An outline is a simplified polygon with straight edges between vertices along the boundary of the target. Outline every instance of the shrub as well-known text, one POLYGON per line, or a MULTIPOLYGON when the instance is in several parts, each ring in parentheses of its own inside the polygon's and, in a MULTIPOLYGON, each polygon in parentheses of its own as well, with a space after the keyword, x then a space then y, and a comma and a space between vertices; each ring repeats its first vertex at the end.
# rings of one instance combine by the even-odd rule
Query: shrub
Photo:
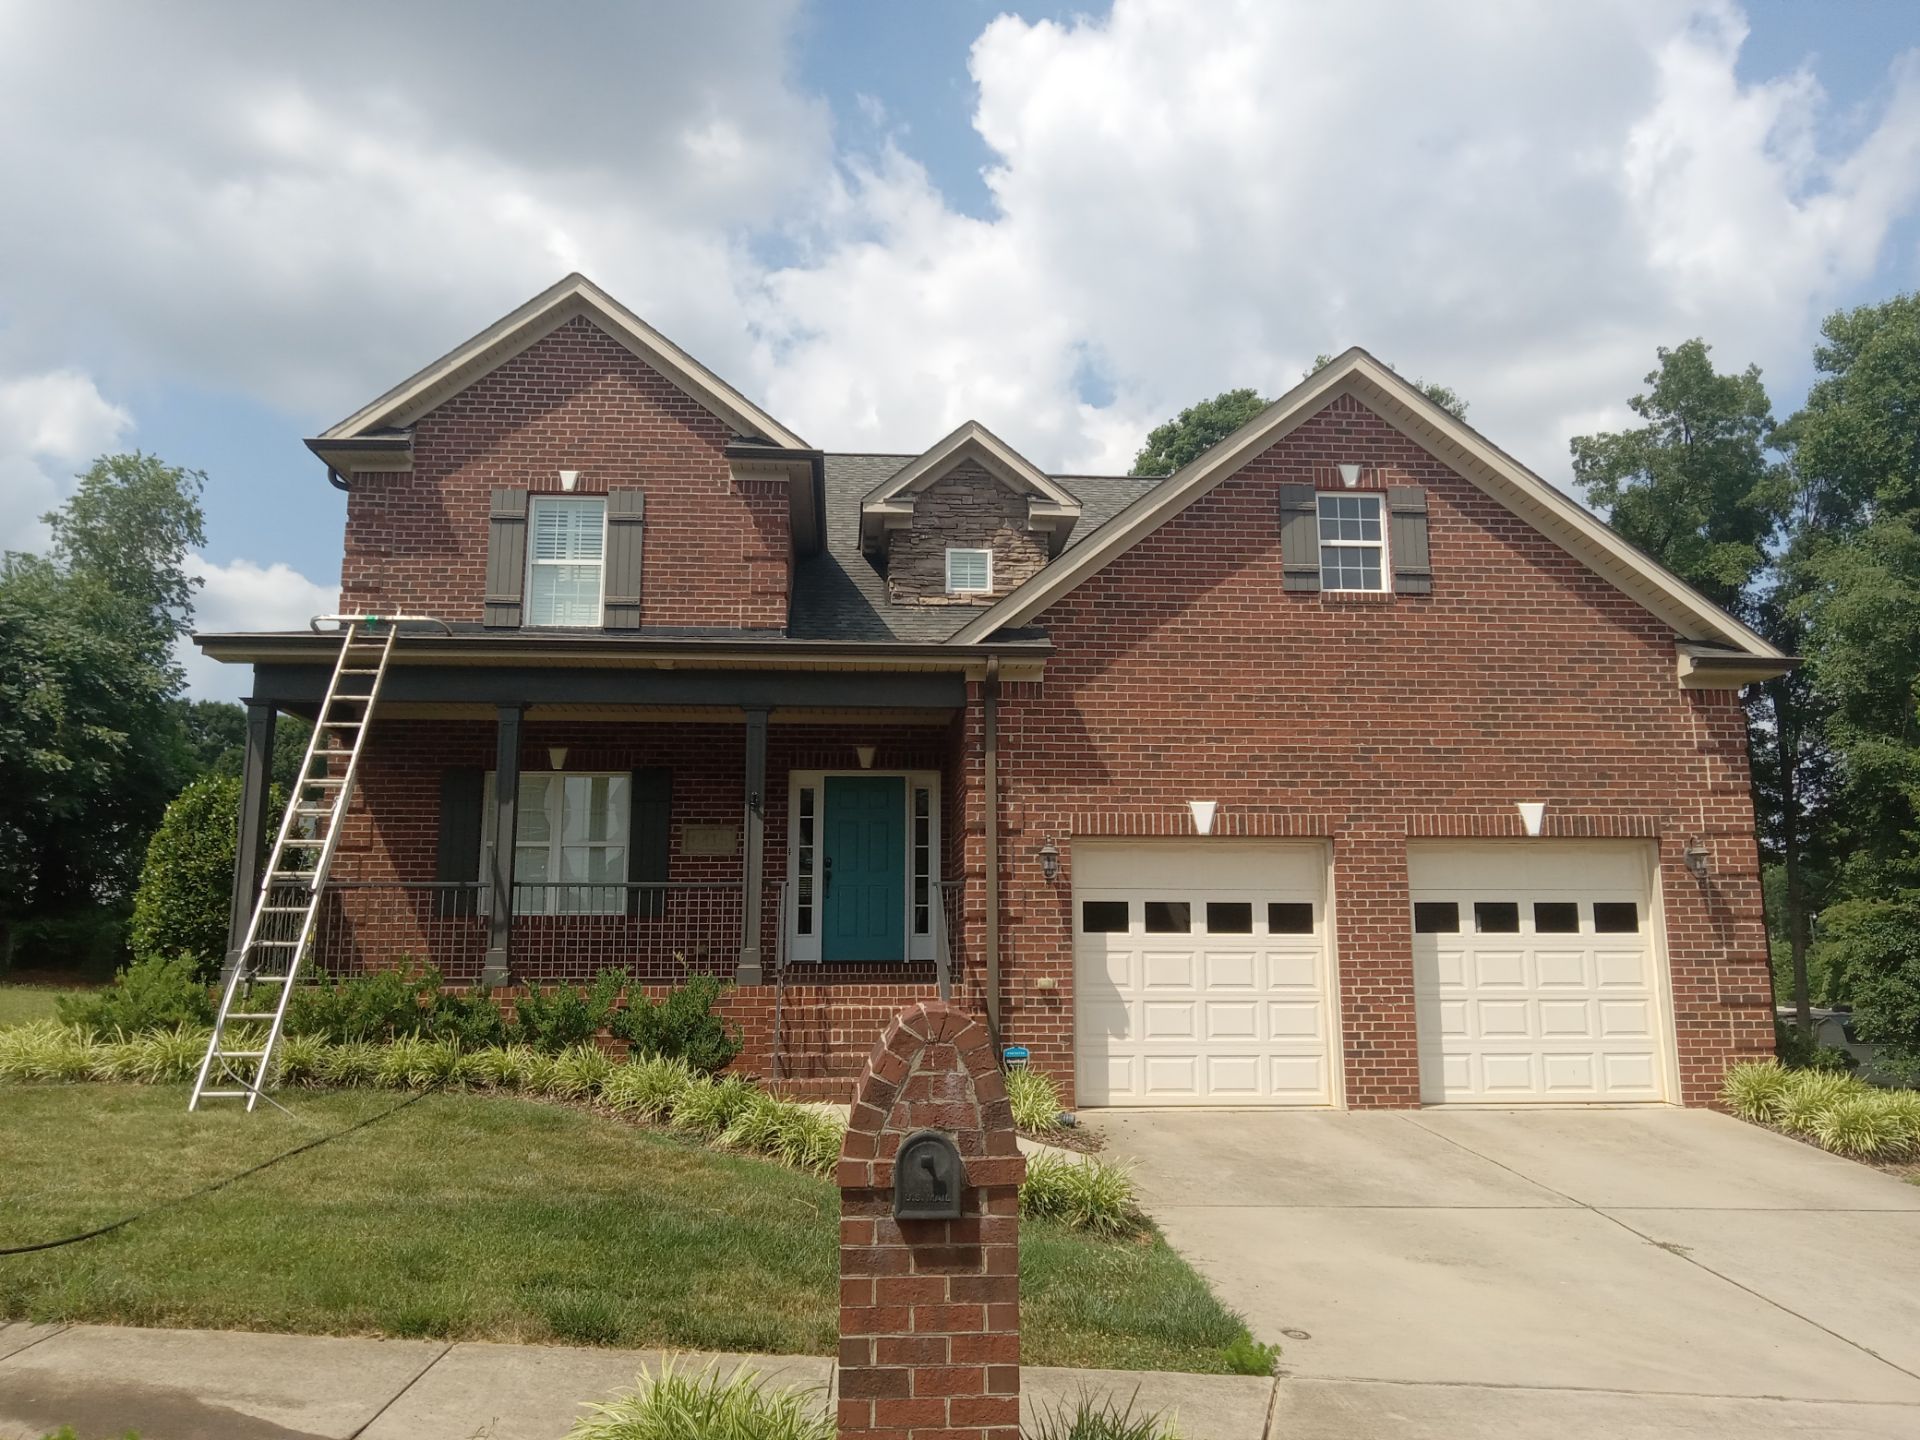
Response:
POLYGON ((1910 1140, 1902 1117, 1884 1105, 1881 1094, 1869 1092, 1865 1094, 1843 1095, 1818 1112, 1807 1125, 1807 1132, 1825 1149, 1850 1158, 1869 1160, 1897 1158, 1908 1150, 1910 1140))
POLYGON ((740 1030, 727 1024, 713 1009, 725 988, 714 976, 695 976, 656 1002, 637 992, 629 996, 627 1007, 614 1015, 609 1024, 614 1035, 627 1041, 636 1054, 681 1059, 699 1073, 713 1074, 725 1068, 739 1054, 742 1044, 740 1030))
POLYGON ((1042 1072, 1027 1067, 1006 1071, 1005 1085, 1016 1129, 1031 1133, 1043 1133, 1057 1128, 1062 1108, 1057 1087, 1052 1079, 1042 1072))
MULTIPOLYGON (((237 836, 241 781, 233 777, 208 776, 191 783, 169 804, 147 848, 134 903, 128 937, 133 956, 141 961, 167 956, 192 956, 205 979, 215 975, 226 949, 237 836)), ((276 816, 284 802, 284 792, 275 786, 270 803, 276 816)))
POLYGON ((82 1030, 53 1021, 41 1021, 0 1031, 0 1080, 35 1081, 81 1080, 89 1077, 94 1057, 88 1034, 82 1030))
POLYGON ((1886 1073, 1911 1080, 1920 1078, 1920 901, 1896 902, 1850 901, 1833 907, 1822 916, 1823 944, 1845 951, 1844 971, 1850 977, 1855 1034, 1876 1047, 1875 1065, 1886 1073))
POLYGON ((283 1035, 275 1055, 277 1083, 284 1085, 309 1085, 321 1079, 328 1045, 322 1037, 309 1034, 297 1035, 283 1035))
POLYGON ((506 1030, 499 1008, 484 989, 459 996, 445 991, 439 971, 431 966, 420 967, 403 957, 396 966, 342 978, 323 974, 297 987, 289 1003, 285 1029, 290 1034, 316 1035, 335 1044, 356 1041, 385 1042, 405 1037, 425 1035, 457 1040, 466 1048, 500 1042, 506 1030))
POLYGON ((99 1036, 121 1032, 131 1036, 153 1028, 212 1024, 215 1004, 192 956, 179 956, 171 959, 149 958, 129 964, 118 975, 113 984, 102 989, 56 1000, 56 1011, 61 1021, 99 1036))
POLYGON ((831 1175, 837 1166, 845 1135, 846 1123, 838 1114, 816 1106, 787 1102, 779 1118, 778 1132, 773 1152, 784 1164, 822 1176, 831 1175))
POLYGON ((553 1055, 589 1040, 609 1024, 621 992, 628 978, 624 970, 602 969, 588 988, 561 985, 545 992, 533 988, 517 1000, 515 1019, 508 1032, 514 1040, 553 1055))
POLYGON ((128 963, 127 933, 131 907, 123 902, 111 904, 92 904, 71 914, 36 916, 9 921, 5 928, 5 948, 0 957, 0 975, 15 968, 64 972, 89 981, 106 981, 128 963))
POLYGON ((768 1153, 774 1149, 778 1140, 780 1123, 788 1103, 766 1092, 756 1090, 748 1101, 743 1104, 717 1139, 717 1143, 726 1148, 756 1153, 768 1153))
POLYGON ((554 1058, 546 1092, 558 1099, 589 1100, 595 1097, 614 1069, 613 1062, 593 1043, 582 1043, 570 1047, 554 1058))
POLYGON ((697 1082, 692 1070, 682 1060, 654 1057, 616 1066, 602 1088, 602 1099, 617 1112, 652 1121, 663 1120, 672 1114, 682 1094, 697 1082))
POLYGON ((1795 1023, 1775 1018, 1775 1054, 1781 1064, 1791 1070, 1853 1071, 1859 1062, 1850 1052, 1840 1047, 1821 1044, 1813 1037, 1802 1032, 1795 1023))
POLYGON ((1770 1124, 1777 1122, 1780 1105, 1793 1085, 1793 1073, 1777 1062, 1750 1062, 1733 1066, 1726 1075, 1721 1094, 1734 1115, 1750 1122, 1770 1124))
POLYGON ((1816 1119, 1829 1105, 1865 1086, 1845 1075, 1821 1071, 1790 1072, 1794 1078, 1776 1105, 1776 1123, 1790 1134, 1811 1135, 1816 1119))
POLYGON ((194 1078, 205 1055, 211 1035, 210 1028, 182 1024, 169 1029, 151 1030, 134 1040, 133 1078, 145 1083, 184 1083, 194 1078))
POLYGON ((328 1084, 346 1087, 372 1086, 379 1080, 382 1067, 382 1053, 381 1048, 364 1040, 329 1045, 320 1063, 320 1076, 328 1084))
POLYGON ((755 1371, 742 1367, 723 1380, 714 1364, 695 1375, 683 1374, 669 1361, 655 1377, 641 1376, 632 1392, 612 1401, 588 1406, 590 1413, 576 1422, 566 1440, 834 1440, 836 1424, 819 1391, 797 1387, 770 1391, 755 1371))
POLYGON ((1177 1440, 1177 1430, 1157 1412, 1136 1410, 1137 1390, 1124 1406, 1109 1397, 1095 1398, 1083 1392, 1070 1408, 1064 1401, 1042 1412, 1022 1430, 1024 1440, 1177 1440))
POLYGON ((1256 1341, 1249 1335, 1241 1335, 1222 1351, 1228 1373, 1258 1376, 1270 1376, 1274 1373, 1281 1351, 1279 1346, 1256 1341))
POLYGON ((723 1133, 759 1092, 747 1082, 736 1077, 723 1079, 697 1079, 686 1087, 677 1099, 669 1121, 671 1128, 712 1139, 723 1133))
POLYGON ((1020 1207, 1023 1218, 1055 1220, 1079 1230, 1111 1238, 1137 1231, 1140 1221, 1135 1191, 1129 1170, 1120 1164, 1093 1159, 1070 1161, 1055 1155, 1037 1155, 1029 1160, 1026 1177, 1020 1188, 1020 1207))

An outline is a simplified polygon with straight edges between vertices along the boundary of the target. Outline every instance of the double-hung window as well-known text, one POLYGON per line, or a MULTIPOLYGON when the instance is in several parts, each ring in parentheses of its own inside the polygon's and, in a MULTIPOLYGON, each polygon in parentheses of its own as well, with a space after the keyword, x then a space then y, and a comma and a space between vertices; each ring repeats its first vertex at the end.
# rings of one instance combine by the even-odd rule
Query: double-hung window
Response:
POLYGON ((601 626, 606 517, 605 499, 541 496, 530 501, 527 625, 596 627, 601 626))
POLYGON ((945 551, 946 565, 946 590, 953 594, 986 594, 992 592, 992 550, 983 548, 950 548, 945 551))
POLYGON ((1375 494, 1322 494, 1316 498, 1322 590, 1381 591, 1385 588, 1386 563, 1382 498, 1375 494))
MULTIPOLYGON (((631 780, 628 774, 536 772, 521 774, 516 807, 515 864, 516 913, 617 915, 627 913, 626 896, 631 780)), ((490 772, 485 783, 482 880, 491 874, 494 845, 494 775, 490 772)))

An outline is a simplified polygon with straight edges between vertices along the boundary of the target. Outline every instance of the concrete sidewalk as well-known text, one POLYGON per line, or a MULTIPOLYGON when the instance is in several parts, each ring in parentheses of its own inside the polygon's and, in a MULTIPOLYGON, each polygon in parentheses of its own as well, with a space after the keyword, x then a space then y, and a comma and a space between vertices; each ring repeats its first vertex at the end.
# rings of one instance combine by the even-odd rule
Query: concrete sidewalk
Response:
MULTIPOLYGON (((558 1440, 581 1413, 581 1402, 607 1398, 662 1362, 661 1352, 90 1326, 42 1327, 0 1324, 0 1440, 32 1440, 67 1424, 84 1440, 137 1430, 143 1440, 558 1440)), ((1183 1440, 1266 1440, 1276 1382, 1261 1378, 1032 1368, 1023 1371, 1023 1413, 1090 1391, 1176 1415, 1183 1440)), ((746 1362, 774 1384, 819 1387, 829 1403, 834 1365, 828 1358, 688 1355, 679 1364, 733 1368, 746 1362)))

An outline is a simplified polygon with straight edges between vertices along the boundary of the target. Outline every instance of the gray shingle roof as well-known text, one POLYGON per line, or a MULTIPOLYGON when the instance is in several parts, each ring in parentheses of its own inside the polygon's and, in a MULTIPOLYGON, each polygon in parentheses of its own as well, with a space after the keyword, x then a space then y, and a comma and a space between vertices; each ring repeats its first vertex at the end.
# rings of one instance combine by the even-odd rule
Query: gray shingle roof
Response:
MULTIPOLYGON (((929 642, 944 641, 980 613, 974 606, 917 606, 891 603, 884 578, 860 550, 860 502, 870 491, 918 457, 910 454, 828 454, 824 457, 827 545, 821 553, 797 562, 788 634, 797 639, 929 642)), ((1159 477, 1117 476, 1055 476, 1082 503, 1082 513, 1067 543, 1070 550, 1159 483, 1159 477)))

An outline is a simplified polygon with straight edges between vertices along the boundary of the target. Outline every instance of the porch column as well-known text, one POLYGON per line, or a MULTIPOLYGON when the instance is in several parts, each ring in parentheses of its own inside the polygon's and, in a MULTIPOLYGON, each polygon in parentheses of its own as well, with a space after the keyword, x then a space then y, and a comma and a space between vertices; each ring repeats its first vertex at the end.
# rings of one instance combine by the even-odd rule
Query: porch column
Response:
POLYGON ((273 703, 249 698, 243 702, 246 709, 246 737, 243 755, 228 945, 221 978, 224 986, 238 964, 258 891, 270 807, 271 769, 277 709, 273 703))
POLYGON ((768 707, 745 709, 745 798, 743 867, 743 938, 735 982, 741 985, 763 984, 762 943, 766 763, 768 707))
POLYGON ((514 704, 498 706, 494 801, 494 838, 489 874, 489 942, 481 979, 484 986, 499 987, 511 983, 511 954, 514 904, 516 818, 523 707, 514 704))

